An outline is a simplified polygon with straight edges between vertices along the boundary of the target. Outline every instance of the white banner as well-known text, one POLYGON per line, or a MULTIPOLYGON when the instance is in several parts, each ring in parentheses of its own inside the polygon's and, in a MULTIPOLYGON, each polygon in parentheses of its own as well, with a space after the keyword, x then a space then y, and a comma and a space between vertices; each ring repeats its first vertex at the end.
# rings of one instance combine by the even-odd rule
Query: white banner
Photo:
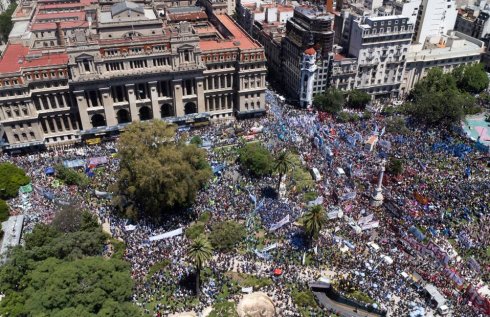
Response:
POLYGON ((361 226, 361 228, 363 231, 366 230, 377 228, 379 227, 379 221, 372 221, 374 222, 370 222, 365 224, 361 226))
POLYGON ((359 225, 366 224, 372 221, 374 216, 374 214, 370 214, 370 215, 363 217, 361 217, 358 221, 358 223, 359 225))
POLYGON ((156 241, 164 239, 173 237, 179 235, 181 235, 183 232, 183 228, 181 228, 171 231, 158 235, 154 236, 149 238, 150 241, 156 241))
POLYGON ((264 253, 274 249, 277 248, 278 244, 277 246, 277 243, 275 243, 273 244, 268 246, 261 250, 263 251, 260 252, 264 253))
POLYGON ((285 217, 280 221, 279 222, 272 225, 271 226, 269 230, 270 231, 274 231, 280 228, 286 224, 289 223, 290 219, 289 215, 288 215, 285 217))
POLYGON ((242 287, 242 293, 246 293, 248 294, 253 292, 253 287, 242 287))
POLYGON ((134 225, 126 225, 125 228, 126 231, 132 231, 136 229, 136 226, 134 225))

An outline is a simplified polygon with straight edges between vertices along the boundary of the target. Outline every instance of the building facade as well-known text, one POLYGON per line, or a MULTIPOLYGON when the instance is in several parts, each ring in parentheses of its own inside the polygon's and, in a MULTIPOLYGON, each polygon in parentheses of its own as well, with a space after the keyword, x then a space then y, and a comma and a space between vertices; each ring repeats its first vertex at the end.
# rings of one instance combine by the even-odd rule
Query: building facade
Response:
POLYGON ((430 37, 424 44, 416 45, 412 46, 406 56, 406 67, 401 89, 404 94, 410 92, 418 81, 425 77, 430 69, 436 67, 440 68, 445 72, 450 72, 457 66, 476 63, 480 62, 481 56, 485 49, 484 42, 459 32, 454 31, 447 35, 430 37))
POLYGON ((306 107, 312 105, 304 100, 309 100, 315 95, 324 92, 328 87, 330 67, 330 61, 332 57, 334 37, 333 26, 333 15, 326 13, 317 11, 309 7, 296 7, 292 18, 287 21, 286 26, 286 35, 282 42, 282 57, 283 65, 282 69, 283 73, 284 88, 291 97, 295 98, 301 107, 306 107), (312 97, 302 97, 302 74, 304 51, 312 46, 316 54, 316 73, 312 85, 312 97))
POLYGON ((456 6, 455 0, 422 0, 418 12, 413 37, 413 41, 416 43, 423 43, 428 36, 441 35, 447 34, 449 31, 454 29, 458 12, 456 6))
POLYGON ((265 113, 265 58, 263 46, 250 38, 228 15, 212 15, 209 20, 203 20, 201 15, 194 15, 196 22, 168 21, 166 12, 162 14, 154 7, 138 3, 126 2, 105 5, 74 1, 61 4, 54 0, 55 3, 38 4, 24 35, 12 38, 0 60, 0 123, 4 145, 8 149, 39 145, 51 145, 76 142, 87 137, 119 130, 129 122, 153 119, 164 119, 173 122, 188 122, 203 117, 212 119, 261 114, 265 113), (57 11, 44 14, 42 10, 57 11))
POLYGON ((354 87, 367 92, 372 95, 379 97, 395 97, 399 95, 401 82, 404 71, 406 54, 409 48, 413 31, 413 25, 408 22, 408 18, 403 16, 383 16, 381 17, 363 17, 355 21, 352 32, 349 44, 349 56, 357 58, 357 72, 354 87))

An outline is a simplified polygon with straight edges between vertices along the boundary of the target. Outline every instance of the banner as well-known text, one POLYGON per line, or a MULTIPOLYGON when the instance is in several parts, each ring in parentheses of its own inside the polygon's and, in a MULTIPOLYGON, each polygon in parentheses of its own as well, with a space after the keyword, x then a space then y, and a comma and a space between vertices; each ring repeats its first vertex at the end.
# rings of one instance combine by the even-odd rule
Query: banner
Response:
POLYGON ((274 249, 277 248, 278 244, 277 243, 273 243, 275 244, 272 244, 268 246, 261 250, 263 251, 260 252, 264 253, 274 249))
POLYGON ((252 292, 253 292, 253 287, 242 287, 242 293, 246 293, 248 294, 252 292))
POLYGON ((134 231, 136 228, 136 226, 134 225, 126 225, 125 227, 125 231, 134 231))
POLYGON ((107 157, 94 157, 89 159, 89 165, 94 166, 100 165, 102 164, 106 164, 107 162, 107 157))
POLYGON ((477 273, 480 273, 481 271, 481 267, 477 261, 472 257, 468 260, 468 267, 472 270, 477 273))
POLYGON ((368 223, 372 221, 374 216, 374 214, 370 214, 370 215, 363 217, 362 217, 358 220, 358 224, 360 225, 368 223))
POLYGON ((428 255, 437 260, 442 264, 447 265, 450 260, 449 255, 433 242, 430 242, 426 245, 422 244, 410 237, 406 237, 401 239, 401 241, 408 245, 412 249, 418 253, 419 255, 424 256, 428 255))
POLYGON ((26 185, 20 187, 20 192, 26 194, 24 193, 28 193, 32 192, 33 188, 32 190, 32 184, 30 183, 26 185))
POLYGON ((374 222, 367 223, 361 226, 360 226, 363 231, 365 230, 374 229, 379 227, 379 221, 372 221, 374 222))
POLYGON ((67 160, 63 161, 63 165, 66 167, 71 168, 81 167, 85 166, 85 160, 81 159, 78 159, 74 160, 67 160))
POLYGON ((154 236, 149 238, 150 241, 156 241, 164 239, 169 238, 180 235, 183 233, 183 228, 181 228, 171 231, 158 235, 154 236))
POLYGON ((465 294, 469 301, 471 301, 472 305, 475 307, 481 312, 487 315, 490 315, 490 300, 489 300, 478 293, 478 291, 471 285, 469 285, 467 289, 465 294))
POLYGON ((353 200, 356 198, 356 192, 354 191, 352 192, 350 192, 345 194, 340 197, 340 198, 342 201, 353 200))
POLYGON ((274 231, 280 228, 286 224, 289 223, 290 219, 289 214, 280 221, 274 224, 273 223, 269 229, 269 231, 274 231))
POLYGON ((308 202, 307 206, 310 207, 312 207, 318 205, 322 205, 324 201, 323 195, 316 198, 316 199, 309 202, 308 202))
POLYGON ((447 267, 443 270, 443 274, 453 282, 458 290, 461 290, 464 286, 464 280, 455 270, 448 267, 447 267))
POLYGON ((108 192, 104 192, 96 190, 95 189, 95 194, 97 197, 101 197, 104 198, 109 196, 110 194, 108 192))

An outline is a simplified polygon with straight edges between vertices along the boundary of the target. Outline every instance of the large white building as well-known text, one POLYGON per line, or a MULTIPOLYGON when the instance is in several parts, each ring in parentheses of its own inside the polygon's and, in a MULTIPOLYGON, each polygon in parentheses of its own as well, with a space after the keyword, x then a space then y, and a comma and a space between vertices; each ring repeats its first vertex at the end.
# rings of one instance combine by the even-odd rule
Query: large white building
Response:
POLYGON ((428 36, 441 35, 447 34, 447 32, 454 29, 458 12, 456 6, 455 0, 422 0, 417 17, 413 39, 414 43, 423 43, 428 36))
POLYGON ((405 64, 405 56, 410 45, 413 31, 413 25, 408 22, 408 18, 403 16, 381 16, 379 17, 362 17, 355 21, 353 26, 349 44, 349 56, 356 57, 358 65, 354 87, 365 91, 373 95, 380 97, 395 97, 399 94, 399 90, 405 64))
POLYGON ((406 55, 406 67, 401 89, 402 94, 407 93, 412 89, 419 80, 426 76, 427 72, 432 68, 437 67, 441 68, 445 72, 450 72, 456 67, 462 65, 476 63, 480 61, 481 55, 484 51, 484 42, 459 32, 454 31, 447 35, 429 37, 424 44, 412 45, 409 51, 406 55))
POLYGON ((393 3, 393 13, 396 15, 401 15, 405 16, 409 18, 409 23, 415 25, 417 19, 419 8, 421 4, 422 0, 398 0, 393 3))

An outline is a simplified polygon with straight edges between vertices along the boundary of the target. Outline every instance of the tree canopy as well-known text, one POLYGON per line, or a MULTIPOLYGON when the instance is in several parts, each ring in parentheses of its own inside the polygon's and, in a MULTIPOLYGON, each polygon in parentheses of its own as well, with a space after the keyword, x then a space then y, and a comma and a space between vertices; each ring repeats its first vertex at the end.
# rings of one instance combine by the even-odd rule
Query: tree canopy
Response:
POLYGON ((0 40, 7 43, 8 37, 13 27, 12 16, 12 15, 15 10, 17 6, 17 2, 12 2, 5 11, 0 14, 0 34, 1 38, 0 40))
POLYGON ((249 171, 252 175, 257 176, 263 176, 271 173, 273 166, 273 161, 271 153, 262 145, 259 143, 248 143, 242 147, 239 151, 239 160, 242 166, 249 171))
POLYGON ((198 148, 193 144, 186 145, 183 141, 175 140, 176 127, 162 121, 146 121, 130 124, 121 136, 118 146, 120 161, 120 167, 115 194, 115 203, 124 210, 129 217, 136 218, 142 215, 148 215, 156 217, 162 216, 165 212, 179 210, 188 206, 192 203, 198 190, 203 187, 212 175, 210 167, 206 159, 206 154, 204 150, 198 148))
POLYGON ((483 64, 479 63, 475 63, 477 64, 462 65, 454 69, 452 73, 456 80, 458 88, 462 90, 473 94, 477 94, 488 88, 489 84, 489 79, 487 74, 484 69, 483 64))
POLYGON ((55 165, 56 177, 61 180, 68 185, 76 185, 80 187, 86 187, 90 182, 88 176, 81 172, 77 171, 72 168, 69 168, 61 164, 55 165))
POLYGON ((349 92, 348 97, 347 105, 351 108, 358 109, 364 109, 366 106, 371 100, 371 96, 367 93, 363 91, 355 89, 349 92))
POLYGON ((314 97, 313 103, 317 110, 326 112, 331 114, 335 114, 339 113, 342 109, 345 103, 345 99, 344 94, 339 90, 334 88, 330 88, 323 94, 319 94, 314 97))
POLYGON ((327 220, 326 213, 322 205, 316 205, 307 211, 303 217, 303 228, 309 239, 311 244, 314 239, 318 238, 318 236, 323 227, 326 223, 327 220))
POLYGON ((20 186, 27 185, 30 181, 30 179, 25 173, 22 169, 13 164, 9 163, 2 163, 0 166, 0 199, 8 199, 16 197, 18 193, 20 186))
POLYGON ((64 233, 49 225, 37 225, 31 234, 26 235, 25 245, 14 248, 10 253, 8 261, 0 268, 0 291, 6 295, 0 303, 0 314, 4 316, 88 316, 126 317, 141 315, 137 308, 131 304, 132 282, 129 271, 129 265, 121 260, 113 259, 106 259, 101 256, 106 237, 92 215, 84 214, 81 218, 79 231, 64 233))
POLYGON ((225 252, 232 251, 236 246, 240 242, 244 239, 246 235, 246 231, 244 225, 241 224, 234 221, 224 221, 216 223, 212 226, 210 236, 209 234, 209 239, 213 247, 217 250, 225 252))
POLYGON ((2 222, 8 219, 9 217, 9 208, 7 202, 1 199, 0 200, 0 222, 2 222))
POLYGON ((411 93, 412 98, 412 102, 407 105, 406 110, 413 118, 419 122, 430 125, 448 125, 458 122, 463 118, 466 109, 473 107, 475 103, 475 98, 468 93, 460 91, 457 86, 456 80, 452 74, 443 72, 441 68, 433 68, 428 73, 426 77, 417 83, 411 93))

